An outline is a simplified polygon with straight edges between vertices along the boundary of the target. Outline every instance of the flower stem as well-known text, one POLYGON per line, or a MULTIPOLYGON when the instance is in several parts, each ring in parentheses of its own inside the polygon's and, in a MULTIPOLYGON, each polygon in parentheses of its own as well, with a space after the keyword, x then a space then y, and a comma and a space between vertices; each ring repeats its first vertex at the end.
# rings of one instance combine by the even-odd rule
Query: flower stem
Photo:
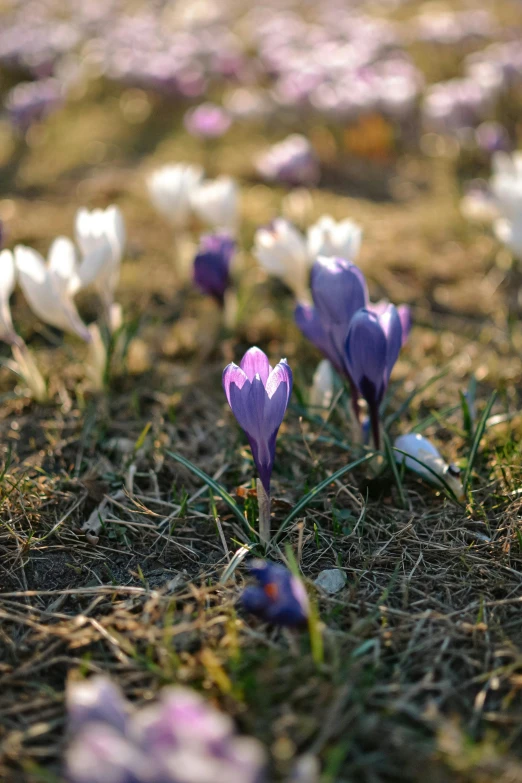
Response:
POLYGON ((270 519, 270 508, 271 502, 269 493, 267 493, 260 479, 257 479, 256 485, 257 489, 257 494, 259 513, 259 532, 261 543, 268 545, 270 541, 271 530, 270 519))

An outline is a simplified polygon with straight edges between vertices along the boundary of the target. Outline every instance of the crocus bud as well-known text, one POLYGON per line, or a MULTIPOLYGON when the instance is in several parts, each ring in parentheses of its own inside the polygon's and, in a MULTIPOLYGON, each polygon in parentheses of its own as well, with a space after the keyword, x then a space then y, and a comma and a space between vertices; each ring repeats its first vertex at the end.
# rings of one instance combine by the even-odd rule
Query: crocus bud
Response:
POLYGON ((15 265, 12 252, 8 250, 4 250, 0 252, 0 339, 10 344, 16 343, 19 339, 13 327, 9 301, 11 295, 14 290, 16 279, 15 265))
POLYGON ((349 373, 345 360, 345 344, 350 324, 356 312, 368 304, 368 294, 364 276, 358 267, 346 260, 328 257, 319 257, 312 267, 311 280, 312 297, 322 323, 337 354, 335 365, 342 367, 349 373))
POLYGON ((352 318, 346 341, 346 362, 351 378, 368 404, 375 446, 379 448, 380 439, 379 426, 379 408, 387 388, 392 369, 398 357, 402 343, 402 332, 401 321, 394 305, 389 305, 386 311, 379 316, 367 309, 362 309, 352 318))
POLYGON ((66 237, 58 237, 50 248, 47 265, 39 253, 30 248, 20 245, 15 248, 14 256, 20 284, 31 309, 44 322, 66 331, 73 332, 86 341, 90 342, 90 333, 78 314, 73 298, 81 286, 74 244, 66 237))
POLYGON ((318 365, 314 374, 312 387, 310 391, 310 395, 309 402, 312 407, 324 409, 328 409, 332 401, 334 388, 335 378, 334 372, 331 364, 328 360, 324 359, 318 365))
POLYGON ((210 102, 206 102, 186 112, 183 119, 184 124, 186 129, 191 135, 207 139, 217 138, 223 135, 231 127, 231 118, 229 114, 219 106, 210 102))
POLYGON ((309 297, 309 259, 304 239, 298 230, 289 222, 281 218, 277 218, 268 226, 257 230, 255 234, 253 253, 262 267, 269 274, 279 278, 291 289, 298 301, 306 301, 309 297))
POLYGON ((215 234, 201 237, 199 249, 194 261, 194 282, 202 292, 212 297, 223 307, 225 294, 231 282, 230 275, 231 260, 235 249, 235 242, 228 234, 215 234))
POLYGON ((395 451, 395 459, 400 464, 404 463, 407 468, 427 479, 431 483, 438 484, 437 477, 441 477, 459 500, 464 499, 464 492, 460 477, 460 471, 456 466, 447 464, 441 456, 436 447, 427 439, 417 433, 411 433, 397 437, 393 446, 405 455, 395 451))
POLYGON ((185 228, 190 216, 191 204, 191 199, 194 191, 202 179, 203 171, 200 167, 181 163, 163 166, 153 172, 147 179, 147 185, 150 198, 157 211, 166 218, 177 228, 185 228))
POLYGON ((217 230, 223 230, 235 233, 238 223, 239 203, 239 195, 237 183, 230 177, 223 176, 200 184, 191 193, 191 204, 197 216, 206 224, 217 230))
POLYGON ((104 210, 98 209, 91 211, 80 209, 76 215, 75 224, 76 240, 82 252, 83 256, 78 272, 83 288, 93 283, 106 306, 109 310, 113 302, 115 289, 119 281, 121 261, 124 253, 126 238, 126 232, 124 220, 120 209, 113 205, 104 210))
POLYGON ((250 573, 257 581, 258 585, 245 588, 241 597, 241 602, 244 609, 256 615, 268 623, 290 627, 297 627, 306 625, 310 609, 306 591, 300 579, 296 577, 284 566, 267 561, 259 560, 254 560, 249 569, 250 573))
POLYGON ((223 372, 223 385, 227 400, 239 424, 247 436, 258 473, 266 493, 270 495, 270 480, 274 463, 276 438, 286 410, 292 389, 292 372, 284 358, 272 369, 266 355, 256 346, 246 352, 239 366, 233 363, 229 364, 223 372))
POLYGON ((319 256, 334 256, 349 261, 354 261, 359 252, 363 230, 355 223, 348 219, 337 222, 330 216, 324 215, 312 226, 308 230, 307 240, 309 253, 312 258, 319 256))

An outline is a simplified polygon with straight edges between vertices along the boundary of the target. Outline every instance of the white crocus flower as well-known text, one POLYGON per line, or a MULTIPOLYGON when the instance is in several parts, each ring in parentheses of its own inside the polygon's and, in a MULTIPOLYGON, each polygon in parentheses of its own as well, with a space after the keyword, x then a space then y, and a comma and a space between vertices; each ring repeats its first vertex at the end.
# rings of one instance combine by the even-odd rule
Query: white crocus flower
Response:
POLYGON ((432 483, 437 483, 437 477, 441 477, 446 484, 450 487, 457 499, 462 500, 464 496, 464 492, 460 477, 460 470, 453 465, 448 465, 432 443, 418 433, 411 433, 397 437, 393 446, 406 454, 395 452, 395 459, 400 464, 404 463, 406 467, 415 472, 432 483))
POLYGON ((317 222, 308 229, 307 239, 308 251, 313 260, 319 255, 338 257, 350 261, 354 261, 359 252, 362 236, 362 230, 360 226, 348 219, 337 222, 329 215, 323 215, 317 222))
POLYGON ((283 280, 293 292, 298 301, 309 301, 309 275, 310 262, 304 238, 294 226, 283 218, 278 218, 268 226, 257 230, 255 234, 253 253, 266 272, 283 280))
POLYGON ((50 249, 47 264, 39 253, 30 248, 20 245, 15 248, 14 255, 19 281, 25 296, 33 312, 44 322, 59 328, 76 334, 86 341, 90 341, 89 331, 81 319, 74 303, 74 297, 81 286, 75 247, 69 238, 59 237, 53 243, 50 249))
POLYGON ((335 379, 335 374, 331 363, 325 359, 319 363, 314 374, 312 388, 311 386, 309 402, 312 407, 324 409, 328 409, 332 403, 335 379))
POLYGON ((78 272, 82 288, 93 283, 108 310, 111 306, 114 298, 114 291, 119 281, 121 261, 124 253, 126 238, 125 223, 120 209, 113 205, 104 210, 97 209, 90 211, 84 208, 77 211, 75 222, 75 229, 76 239, 83 256, 78 272))
POLYGON ((500 216, 494 225, 495 232, 499 240, 503 242, 511 251, 516 258, 522 259, 522 151, 518 151, 511 155, 499 152, 493 156, 493 174, 489 185, 500 216))
POLYGON ((19 339, 14 330, 10 309, 9 300, 14 288, 16 280, 16 273, 13 255, 10 250, 3 250, 0 254, 0 339, 9 344, 19 343, 19 339))
POLYGON ((222 229, 233 233, 237 230, 239 206, 239 193, 237 183, 231 178, 224 175, 213 180, 203 182, 193 190, 191 200, 192 206, 198 218, 214 229, 222 229))
POLYGON ((152 203, 158 212, 166 218, 178 229, 185 228, 190 216, 192 195, 203 177, 203 170, 197 166, 181 163, 164 166, 152 172, 147 181, 148 192, 152 203))

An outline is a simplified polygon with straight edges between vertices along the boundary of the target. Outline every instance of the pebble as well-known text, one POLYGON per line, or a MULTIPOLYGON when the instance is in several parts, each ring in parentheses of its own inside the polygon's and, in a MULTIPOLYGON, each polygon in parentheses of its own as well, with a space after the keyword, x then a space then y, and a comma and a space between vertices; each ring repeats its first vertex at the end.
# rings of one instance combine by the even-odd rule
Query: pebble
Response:
POLYGON ((325 569, 319 573, 318 577, 314 581, 314 583, 328 594, 335 594, 345 587, 347 579, 345 573, 339 569, 325 569))

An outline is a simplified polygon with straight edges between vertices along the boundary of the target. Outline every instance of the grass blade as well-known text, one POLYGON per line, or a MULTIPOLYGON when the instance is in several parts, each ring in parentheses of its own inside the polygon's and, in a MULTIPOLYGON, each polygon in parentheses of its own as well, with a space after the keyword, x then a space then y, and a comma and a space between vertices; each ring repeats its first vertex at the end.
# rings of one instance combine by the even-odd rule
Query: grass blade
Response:
POLYGON ((253 532, 239 506, 225 488, 183 456, 177 453, 173 452, 167 450, 167 454, 185 467, 204 482, 208 486, 224 501, 237 517, 248 532, 250 537, 253 532))
POLYGON ((480 441, 484 433, 491 410, 496 398, 496 393, 494 390, 488 401, 476 429, 464 478, 463 483, 464 490, 466 493, 471 474, 478 452, 480 441))
POLYGON ((384 420, 384 427, 387 429, 407 411, 413 399, 443 377, 448 374, 449 370, 445 369, 444 370, 432 377, 424 384, 412 392, 393 414, 391 414, 384 420))
MULTIPOLYGON (((450 486, 443 477, 427 464, 408 452, 393 446, 391 450, 406 457, 407 457, 420 465, 434 477, 433 483, 424 475, 406 466, 406 469, 413 470, 414 473, 421 478, 431 484, 437 489, 445 489, 450 498, 459 505, 462 505, 450 486)), ((404 464, 404 459, 400 464, 404 464)))
POLYGON ((345 466, 329 476, 315 487, 301 499, 283 521, 272 540, 272 545, 277 542, 287 525, 313 500, 330 484, 340 478, 345 474, 368 461, 374 457, 377 452, 371 452, 345 466))
POLYGON ((382 435, 384 443, 386 457, 393 474, 398 491, 401 508, 406 508, 406 501, 401 479, 396 461, 393 454, 393 449, 387 433, 383 431, 382 435))

